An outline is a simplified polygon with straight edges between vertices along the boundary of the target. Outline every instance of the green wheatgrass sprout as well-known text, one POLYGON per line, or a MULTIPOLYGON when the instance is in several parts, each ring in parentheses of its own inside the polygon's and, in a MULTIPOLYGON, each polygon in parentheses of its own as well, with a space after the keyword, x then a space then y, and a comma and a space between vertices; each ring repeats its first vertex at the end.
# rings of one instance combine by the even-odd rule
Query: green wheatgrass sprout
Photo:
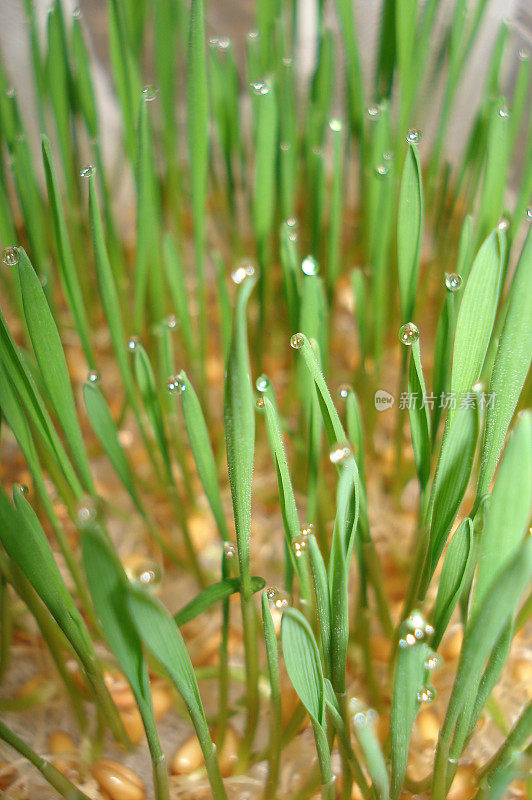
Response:
POLYGON ((531 58, 512 51, 509 24, 503 23, 489 56, 482 99, 457 157, 448 154, 450 121, 489 3, 458 0, 445 24, 437 0, 383 0, 374 76, 366 73, 353 0, 317 4, 313 69, 307 81, 297 60, 303 2, 255 0, 255 25, 244 45, 212 30, 205 0, 108 0, 109 65, 121 123, 117 162, 110 164, 85 19, 54 1, 42 32, 32 0, 26 0, 28 48, 41 149, 34 148, 25 116, 29 102, 10 85, 9 64, 0 61, 0 410, 2 471, 0 518, 0 784, 10 798, 47 796, 33 768, 66 799, 94 796, 94 780, 110 800, 185 797, 349 800, 462 797, 480 800, 531 796, 532 714, 528 691, 532 561, 532 429, 530 367, 532 355, 532 181, 531 58), (43 725, 52 694, 79 740, 68 769, 42 744, 50 731, 27 728, 28 713, 43 725), (44 683, 16 690, 28 665, 19 643, 27 634, 50 657, 44 683), (161 685, 172 714, 191 726, 186 759, 158 719, 161 685), (136 775, 109 757, 120 743, 123 762, 144 734, 154 777, 136 775), (120 174, 127 176, 133 195, 118 204, 120 174), (130 692, 127 710, 118 699, 111 675, 130 692), (426 117, 438 120, 431 143, 421 133, 426 117), (198 642, 214 632, 215 646, 200 658, 198 642), (422 102, 439 79, 442 102, 422 102), (515 74, 514 88, 506 98, 508 66, 515 74), (168 776, 175 763, 193 775, 168 776), (509 689, 505 663, 520 683, 509 689))

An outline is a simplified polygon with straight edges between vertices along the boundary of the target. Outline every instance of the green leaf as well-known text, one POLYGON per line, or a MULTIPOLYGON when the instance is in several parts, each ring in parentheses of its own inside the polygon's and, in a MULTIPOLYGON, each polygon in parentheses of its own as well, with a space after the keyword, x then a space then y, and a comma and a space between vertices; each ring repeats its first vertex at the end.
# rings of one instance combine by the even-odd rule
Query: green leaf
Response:
POLYGON ((461 408, 456 412, 456 416, 450 424, 443 441, 435 477, 433 483, 431 499, 431 515, 429 556, 428 565, 431 575, 436 567, 447 537, 466 491, 470 478, 478 436, 478 398, 472 394, 472 404, 461 408))
POLYGON ((218 472, 206 422, 201 406, 195 391, 185 372, 181 371, 178 376, 180 384, 180 398, 186 428, 192 452, 200 480, 217 524, 222 539, 229 539, 229 534, 221 498, 218 480, 218 472))
POLYGON ((75 407, 69 375, 61 342, 56 324, 43 291, 41 283, 22 247, 19 251, 19 278, 26 321, 35 356, 47 391, 64 432, 84 485, 89 494, 94 494, 94 487, 75 407))
MULTIPOLYGON (((456 325, 451 378, 451 392, 459 402, 479 379, 492 332, 498 302, 501 273, 504 260, 505 243, 503 235, 497 228, 483 243, 475 259, 466 283, 456 325)), ((449 415, 450 422, 454 418, 456 411, 450 408, 449 415)))
POLYGON ((317 645, 310 627, 307 621, 299 611, 289 608, 283 614, 281 626, 281 632, 283 652, 285 663, 289 677, 299 698, 309 714, 313 722, 323 728, 325 720, 324 679, 317 645))
POLYGON ((390 724, 391 762, 391 786, 390 795, 393 800, 398 800, 406 772, 411 733, 413 725, 420 707, 420 702, 417 698, 418 693, 423 686, 425 673, 424 663, 431 650, 423 641, 412 645, 400 646, 398 650, 395 667, 390 724))
MULTIPOLYGON (((174 614, 174 619, 177 625, 182 626, 219 602, 227 598, 241 590, 241 582, 239 578, 236 577, 232 578, 226 578, 208 587, 201 592, 185 606, 174 614)), ((251 590, 253 594, 257 593, 263 589, 265 585, 264 579, 260 577, 255 576, 251 578, 251 590)))
POLYGON ((346 435, 339 416, 327 387, 324 376, 313 349, 308 339, 304 333, 297 333, 292 337, 292 341, 296 344, 296 348, 301 352, 306 366, 315 384, 325 427, 330 446, 338 442, 346 441, 346 435))
POLYGON ((474 598, 474 604, 481 602, 494 578, 519 548, 525 530, 529 522, 532 509, 532 413, 528 411, 522 415, 510 436, 495 482, 480 541, 480 552, 474 598))
POLYGON ((422 491, 424 491, 429 479, 431 462, 431 425, 428 405, 425 401, 426 389, 421 362, 419 340, 412 344, 409 370, 408 385, 409 394, 413 401, 409 406, 409 415, 414 456, 418 478, 422 491))
POLYGON ((161 406, 157 392, 157 386, 154 371, 147 353, 143 346, 139 342, 134 349, 134 363, 135 375, 145 410, 154 433, 167 475, 171 475, 170 457, 161 406))
POLYGON ((83 392, 86 410, 92 427, 110 462, 129 494, 138 510, 144 513, 143 507, 138 494, 129 462, 118 438, 118 432, 107 403, 103 394, 98 386, 88 380, 84 385, 83 392))
POLYGON ((449 753, 452 735, 458 719, 472 692, 476 690, 479 674, 482 668, 510 615, 514 613, 522 594, 526 589, 532 577, 532 537, 528 537, 525 543, 504 567, 495 576, 483 598, 472 611, 466 629, 456 676, 444 723, 440 733, 434 771, 433 796, 439 798, 444 797, 449 753))
POLYGON ((386 764, 379 740, 376 734, 374 723, 375 712, 362 710, 362 704, 358 703, 359 710, 353 707, 353 701, 351 701, 349 710, 353 716, 353 728, 356 738, 363 753, 369 773, 372 779, 374 788, 380 800, 388 800, 390 791, 388 774, 386 764))
POLYGON ((190 358, 194 358, 195 347, 190 316, 187 291, 184 277, 183 268, 174 240, 169 233, 165 238, 163 246, 164 258, 164 267, 170 293, 177 317, 180 323, 180 328, 187 351, 190 358))
POLYGON ((87 361, 90 367, 94 368, 95 362, 90 340, 89 328, 79 280, 61 203, 59 191, 50 149, 50 143, 47 137, 42 135, 42 151, 48 195, 54 229, 54 233, 58 255, 62 285, 70 307, 87 361))
POLYGON ((480 474, 477 495, 478 499, 488 492, 508 428, 529 370, 532 354, 532 233, 529 231, 515 274, 509 296, 508 307, 489 386, 489 394, 493 401, 488 404, 480 464, 480 474))
POLYGON ((462 522, 450 541, 445 557, 438 585, 438 591, 433 616, 433 625, 435 632, 431 640, 432 648, 437 649, 468 579, 472 565, 473 549, 473 537, 474 531, 472 521, 467 517, 462 522))
POLYGON ((246 309, 248 300, 255 283, 254 279, 247 277, 241 286, 238 295, 234 317, 232 339, 227 361, 224 400, 225 429, 229 477, 233 505, 239 560, 244 593, 248 594, 251 509, 251 492, 255 431, 255 418, 247 339, 246 309))
POLYGON ((140 639, 130 617, 127 602, 128 579, 113 547, 100 531, 92 530, 83 530, 82 535, 83 561, 93 601, 107 640, 113 651, 137 698, 141 700, 150 702, 148 672, 143 657, 140 639))
POLYGON ((184 700, 195 726, 203 730, 207 725, 194 670, 180 632, 173 618, 160 602, 145 591, 130 584, 127 588, 128 592, 127 600, 132 618, 143 642, 165 669, 184 700))
POLYGON ((0 383, 0 406, 4 407, 10 400, 10 392, 7 384, 8 380, 18 396, 30 420, 56 461, 75 495, 79 496, 83 495, 83 489, 58 436, 52 424, 50 417, 33 379, 13 339, 2 314, 0 312, 0 357, 2 364, 3 379, 0 383))
POLYGON ((402 175, 399 199, 397 229, 397 250, 398 274, 402 321, 406 323, 413 317, 420 265, 423 219, 423 200, 421 171, 418 152, 415 145, 411 144, 408 149, 402 175))

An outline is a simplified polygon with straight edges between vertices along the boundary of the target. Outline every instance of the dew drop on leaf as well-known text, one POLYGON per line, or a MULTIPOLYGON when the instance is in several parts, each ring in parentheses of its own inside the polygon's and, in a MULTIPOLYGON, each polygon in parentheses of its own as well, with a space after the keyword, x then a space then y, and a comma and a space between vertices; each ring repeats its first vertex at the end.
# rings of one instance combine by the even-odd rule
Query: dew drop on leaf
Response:
POLYGON ((18 248, 10 246, 11 247, 6 247, 3 251, 2 259, 4 264, 9 267, 16 266, 19 261, 19 255, 18 248))
POLYGON ((456 273, 445 273, 445 285, 447 289, 451 292, 455 292, 459 291, 462 285, 462 277, 456 273))
POLYGON ((338 442, 331 448, 329 456, 331 463, 335 465, 344 465, 352 455, 352 449, 350 443, 346 441, 347 442, 338 442))
POLYGON ((257 391, 264 392, 269 388, 270 384, 269 377, 265 374, 261 374, 256 380, 255 384, 257 391))
POLYGON ((312 276, 317 275, 319 271, 319 267, 317 261, 312 255, 308 255, 302 260, 301 268, 304 274, 308 276, 312 276))
POLYGON ((404 345, 410 346, 417 342, 419 338, 419 330, 417 326, 412 322, 408 322, 402 326, 399 331, 399 339, 404 345))
POLYGON ((101 378, 100 373, 96 370, 90 370, 87 374, 87 381, 93 384, 98 384, 101 382, 101 378))
POLYGON ((422 136, 421 132, 417 129, 412 128, 408 130, 406 138, 407 144, 417 144, 421 142, 422 136))
POLYGON ((302 349, 304 342, 304 338, 302 333, 296 333, 292 335, 290 340, 290 344, 293 349, 302 349))

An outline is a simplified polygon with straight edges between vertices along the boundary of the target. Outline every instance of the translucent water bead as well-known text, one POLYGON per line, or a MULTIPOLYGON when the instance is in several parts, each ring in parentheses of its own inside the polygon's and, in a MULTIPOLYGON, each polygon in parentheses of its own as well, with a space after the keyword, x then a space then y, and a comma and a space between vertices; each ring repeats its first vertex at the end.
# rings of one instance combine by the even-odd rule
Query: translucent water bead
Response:
POLYGON ((317 275, 319 271, 319 267, 316 260, 313 256, 309 255, 304 258, 302 262, 301 267, 303 273, 308 276, 312 276, 317 275))
POLYGON ((140 584, 147 587, 154 587, 161 583, 162 577, 162 572, 158 563, 153 560, 148 560, 135 569, 134 574, 134 580, 140 584))
POLYGON ((448 291, 453 292, 459 291, 462 285, 462 278, 459 274, 455 273, 445 273, 445 285, 448 291))
POLYGON ((186 384, 180 379, 178 375, 173 375, 168 378, 167 383, 167 387, 170 394, 182 394, 186 389, 186 384))
POLYGON ((76 513, 76 521, 79 527, 85 527, 93 525, 97 523, 100 516, 100 506, 98 500, 95 498, 87 495, 81 498, 77 504, 76 513))
POLYGON ((403 325, 402 325, 399 331, 399 340, 405 345, 410 346, 414 344, 419 338, 419 329, 413 322, 409 322, 403 325))
POLYGON ((276 611, 281 611, 290 606, 290 599, 288 593, 275 587, 268 587, 265 591, 270 607, 276 611))
POLYGON ((290 344, 293 349, 301 349, 304 344, 304 337, 302 333, 296 333, 292 335, 290 340, 290 344))
POLYGON ((407 143, 412 144, 417 144, 421 141, 422 137, 421 132, 417 129, 411 128, 408 132, 406 138, 407 143))
POLYGON ((96 169, 94 165, 90 164, 85 167, 85 168, 81 169, 80 173, 79 173, 81 178, 89 178, 93 175, 94 175, 96 169))
POLYGON ((269 388, 270 384, 269 379, 266 374, 261 374, 256 380, 255 384, 257 391, 261 392, 265 392, 269 388))
POLYGON ((234 560, 237 555, 237 547, 236 542, 226 541, 223 546, 225 558, 229 560, 234 560))
POLYGON ((428 686, 424 686, 417 694, 417 698, 418 702, 425 703, 430 703, 434 700, 436 693, 433 688, 428 686))
POLYGON ((2 259, 3 263, 8 267, 12 267, 17 265, 19 261, 19 255, 18 248, 10 246, 11 247, 7 247, 3 250, 2 259))
POLYGON ((231 274, 231 278, 234 284, 239 285, 248 277, 254 276, 255 271, 254 266, 250 263, 240 263, 231 274))
POLYGON ((101 381, 101 377, 99 372, 95 370, 90 370, 87 374, 87 382, 94 384, 99 384, 101 381))
POLYGON ((309 537, 313 530, 312 524, 308 524, 308 525, 302 528, 299 536, 293 539, 292 545, 294 550, 294 554, 296 558, 300 558, 304 553, 308 547, 308 543, 309 537))
POLYGON ((349 442, 345 441, 346 442, 337 442, 332 448, 329 455, 330 461, 335 465, 341 465, 347 462, 347 461, 352 455, 352 449, 349 442))

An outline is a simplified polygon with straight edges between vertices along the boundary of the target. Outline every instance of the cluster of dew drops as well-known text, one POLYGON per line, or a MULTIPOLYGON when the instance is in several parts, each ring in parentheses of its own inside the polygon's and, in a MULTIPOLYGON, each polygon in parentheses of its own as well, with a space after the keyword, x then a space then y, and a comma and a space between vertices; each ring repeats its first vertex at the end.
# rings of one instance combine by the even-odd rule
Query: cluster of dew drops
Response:
MULTIPOLYGON (((399 648, 404 649, 414 647, 422 643, 426 644, 426 640, 432 636, 434 632, 434 628, 427 622, 420 611, 414 609, 403 623, 403 636, 399 640, 399 648)), ((436 693, 433 687, 427 683, 421 687, 417 693, 417 700, 421 703, 429 703, 434 700, 436 693)), ((438 655, 433 651, 429 649, 428 655, 424 662, 424 668, 430 674, 439 664, 440 660, 438 655)))

